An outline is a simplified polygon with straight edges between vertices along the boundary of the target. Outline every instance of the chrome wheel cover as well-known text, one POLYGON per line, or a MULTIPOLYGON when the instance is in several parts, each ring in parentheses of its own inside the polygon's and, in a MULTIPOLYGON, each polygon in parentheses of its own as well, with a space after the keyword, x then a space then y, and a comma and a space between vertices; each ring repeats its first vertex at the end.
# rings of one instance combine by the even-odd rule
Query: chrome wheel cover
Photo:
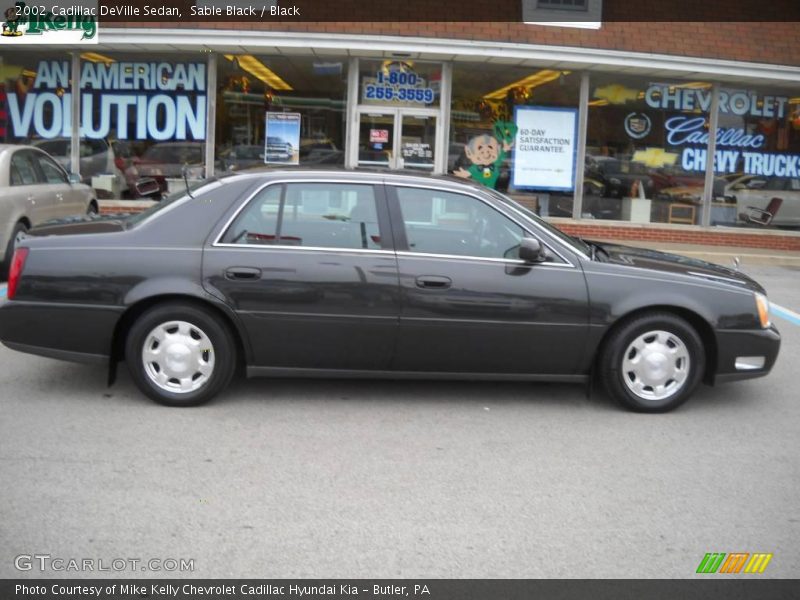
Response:
POLYGON ((206 384, 213 373, 215 362, 214 348, 208 336, 197 326, 184 321, 168 321, 157 326, 146 335, 141 355, 145 373, 152 383, 164 391, 180 394, 196 391, 206 384))
POLYGON ((629 390, 636 396, 644 400, 655 401, 662 400, 676 394, 686 383, 690 369, 690 358, 688 349, 682 340, 674 334, 660 329, 642 334, 632 341, 624 353, 621 367, 622 377, 629 390))

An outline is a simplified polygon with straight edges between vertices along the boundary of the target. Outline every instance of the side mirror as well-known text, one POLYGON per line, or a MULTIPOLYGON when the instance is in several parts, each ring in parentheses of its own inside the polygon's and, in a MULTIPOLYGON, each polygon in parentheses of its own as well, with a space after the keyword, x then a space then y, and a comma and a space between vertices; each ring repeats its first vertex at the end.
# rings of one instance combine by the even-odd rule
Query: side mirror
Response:
POLYGON ((70 184, 78 184, 82 182, 82 180, 80 174, 76 173, 69 173, 68 176, 68 180, 70 184))
POLYGON ((526 237, 521 240, 519 247, 519 258, 527 263, 535 263, 544 262, 546 259, 546 254, 544 248, 537 239, 526 237))

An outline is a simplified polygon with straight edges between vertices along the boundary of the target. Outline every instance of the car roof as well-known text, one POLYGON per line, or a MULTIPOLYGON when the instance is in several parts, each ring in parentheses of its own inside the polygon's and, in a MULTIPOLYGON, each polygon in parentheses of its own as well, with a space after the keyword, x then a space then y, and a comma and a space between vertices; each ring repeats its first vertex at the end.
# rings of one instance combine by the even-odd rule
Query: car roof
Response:
POLYGON ((8 151, 13 151, 17 150, 24 149, 34 150, 38 152, 43 152, 40 148, 30 145, 26 144, 0 144, 0 153, 8 151))
POLYGON ((485 186, 471 180, 448 175, 435 175, 424 173, 413 173, 397 171, 388 169, 372 168, 315 167, 273 168, 262 166, 257 166, 221 176, 220 179, 233 180, 265 178, 272 179, 298 179, 331 177, 338 179, 354 179, 368 181, 385 181, 403 183, 417 183, 423 185, 429 185, 433 183, 444 183, 455 187, 459 186, 479 190, 486 190, 485 186))

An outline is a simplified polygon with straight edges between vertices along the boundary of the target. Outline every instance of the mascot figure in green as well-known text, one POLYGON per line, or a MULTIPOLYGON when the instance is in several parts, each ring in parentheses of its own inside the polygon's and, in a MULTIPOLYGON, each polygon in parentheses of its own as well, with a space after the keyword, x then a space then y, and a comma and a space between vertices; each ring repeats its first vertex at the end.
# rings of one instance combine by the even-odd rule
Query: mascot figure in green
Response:
POLYGON ((460 167, 454 171, 455 175, 464 178, 470 178, 486 186, 494 189, 500 174, 500 168, 513 144, 517 129, 516 125, 510 122, 499 121, 494 124, 494 136, 486 134, 473 137, 465 146, 465 153, 471 164, 467 169, 460 167))

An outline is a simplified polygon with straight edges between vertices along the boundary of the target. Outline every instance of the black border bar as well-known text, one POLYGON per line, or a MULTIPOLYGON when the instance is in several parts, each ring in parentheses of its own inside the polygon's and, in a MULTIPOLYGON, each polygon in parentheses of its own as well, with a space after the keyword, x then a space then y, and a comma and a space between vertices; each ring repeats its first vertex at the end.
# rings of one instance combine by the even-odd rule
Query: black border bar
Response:
POLYGON ((798 580, 770 579, 750 575, 731 577, 710 575, 701 579, 683 580, 593 580, 581 579, 559 580, 415 579, 224 579, 13 579, 0 580, 0 597, 4 600, 75 600, 88 598, 106 600, 358 600, 539 600, 634 600, 664 599, 698 600, 727 599, 789 600, 797 598, 798 580))

